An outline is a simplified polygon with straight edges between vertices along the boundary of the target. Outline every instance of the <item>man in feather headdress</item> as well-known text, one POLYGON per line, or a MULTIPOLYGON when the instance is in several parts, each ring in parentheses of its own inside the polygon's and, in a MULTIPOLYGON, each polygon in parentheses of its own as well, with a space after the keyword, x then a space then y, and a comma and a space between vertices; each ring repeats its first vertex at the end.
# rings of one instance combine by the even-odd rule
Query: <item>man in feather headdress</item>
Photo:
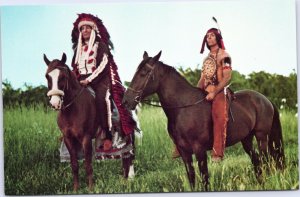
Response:
MULTIPOLYGON (((96 96, 96 105, 99 115, 101 127, 105 134, 104 147, 105 151, 110 150, 119 139, 114 140, 111 131, 113 126, 114 119, 112 115, 114 109, 118 112, 120 127, 120 132, 123 137, 130 136, 134 131, 136 124, 132 117, 130 112, 123 107, 121 103, 125 89, 122 85, 118 72, 118 68, 114 61, 113 56, 111 53, 111 49, 113 49, 113 45, 110 40, 110 36, 102 22, 99 18, 93 15, 83 13, 78 15, 78 19, 73 23, 74 27, 72 31, 72 39, 74 54, 72 61, 73 72, 77 75, 78 79, 82 85, 92 88, 96 96), (102 81, 103 75, 109 75, 109 81, 102 81), (112 97, 113 102, 109 101, 112 97)), ((119 148, 121 148, 120 142, 119 144, 115 144, 119 148)))

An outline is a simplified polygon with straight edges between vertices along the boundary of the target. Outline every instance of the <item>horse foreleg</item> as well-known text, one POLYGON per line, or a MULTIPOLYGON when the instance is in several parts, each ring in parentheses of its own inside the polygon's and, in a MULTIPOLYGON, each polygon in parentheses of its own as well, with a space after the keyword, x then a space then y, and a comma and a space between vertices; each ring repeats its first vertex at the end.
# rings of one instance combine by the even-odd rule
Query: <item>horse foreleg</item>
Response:
POLYGON ((133 148, 132 153, 134 154, 132 155, 131 155, 127 158, 123 158, 122 161, 123 171, 123 175, 125 179, 133 179, 135 175, 134 169, 134 165, 133 162, 135 155, 134 157, 135 149, 135 136, 133 132, 130 136, 133 148))
POLYGON ((93 176, 92 159, 92 153, 93 155, 92 148, 92 142, 91 137, 87 136, 86 135, 83 139, 82 145, 84 153, 85 159, 85 163, 84 161, 86 173, 87 174, 88 184, 89 190, 91 191, 93 187, 93 176))
POLYGON ((78 190, 79 186, 79 177, 78 179, 79 168, 77 154, 77 149, 76 144, 73 138, 70 138, 64 137, 64 141, 66 145, 70 155, 71 165, 73 177, 73 190, 76 192, 78 190))
POLYGON ((196 157, 198 162, 198 166, 200 173, 200 174, 202 178, 202 182, 204 186, 205 191, 208 191, 209 181, 208 167, 207 162, 207 155, 206 151, 201 151, 200 153, 196 154, 196 157))
POLYGON ((128 157, 130 158, 124 158, 122 159, 123 173, 124 178, 133 179, 135 175, 134 170, 133 160, 133 156, 128 157))
POLYGON ((195 172, 194 168, 192 164, 192 154, 190 153, 185 152, 180 148, 178 146, 178 150, 185 165, 186 170, 188 177, 190 185, 190 186, 193 192, 195 185, 195 172))
POLYGON ((261 176, 262 172, 260 164, 260 161, 258 155, 253 147, 253 135, 250 135, 241 141, 244 149, 247 154, 248 154, 254 167, 254 172, 255 170, 256 177, 259 182, 261 182, 261 176))

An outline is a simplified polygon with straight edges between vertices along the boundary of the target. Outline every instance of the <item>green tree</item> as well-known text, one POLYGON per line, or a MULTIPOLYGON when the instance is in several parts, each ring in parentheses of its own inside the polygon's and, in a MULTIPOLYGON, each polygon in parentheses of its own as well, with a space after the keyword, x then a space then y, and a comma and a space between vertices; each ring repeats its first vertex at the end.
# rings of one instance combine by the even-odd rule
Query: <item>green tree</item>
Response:
POLYGON ((289 108, 290 109, 296 109, 297 97, 297 76, 295 72, 295 71, 288 76, 287 77, 282 75, 274 74, 270 74, 263 71, 257 72, 259 73, 253 72, 251 73, 248 80, 250 85, 250 89, 256 90, 257 91, 261 93, 270 99, 278 108, 285 107, 289 108))
POLYGON ((200 70, 199 65, 196 65, 198 66, 194 69, 189 68, 185 69, 184 70, 182 66, 181 66, 177 69, 179 72, 191 85, 196 86, 197 86, 197 84, 201 76, 201 68, 200 70))
POLYGON ((21 90, 20 89, 14 90, 11 84, 8 80, 6 80, 2 82, 2 87, 3 103, 3 107, 11 107, 16 105, 21 98, 19 97, 20 95, 21 90))
POLYGON ((24 86, 24 91, 19 88, 15 90, 12 86, 10 82, 6 80, 2 82, 2 84, 3 104, 4 108, 19 107, 23 106, 28 107, 35 107, 42 104, 47 109, 48 101, 46 94, 48 90, 45 86, 41 85, 41 86, 34 87, 25 83, 24 86))
POLYGON ((257 91, 263 94, 268 97, 272 97, 271 96, 273 92, 273 86, 272 82, 274 78, 272 75, 263 71, 259 71, 261 72, 253 72, 249 74, 249 78, 248 80, 250 85, 250 89, 256 90, 257 91))
POLYGON ((233 70, 232 73, 230 84, 230 88, 234 91, 236 91, 246 89, 250 89, 250 85, 248 80, 247 80, 245 75, 241 74, 237 71, 233 70))

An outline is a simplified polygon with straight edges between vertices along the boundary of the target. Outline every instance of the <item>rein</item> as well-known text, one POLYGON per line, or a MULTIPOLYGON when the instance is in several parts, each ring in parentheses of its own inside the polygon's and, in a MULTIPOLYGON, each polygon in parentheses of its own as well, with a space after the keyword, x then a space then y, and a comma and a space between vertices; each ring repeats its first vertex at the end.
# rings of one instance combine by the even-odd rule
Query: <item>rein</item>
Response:
POLYGON ((166 106, 164 107, 160 105, 152 104, 151 105, 150 100, 143 100, 142 103, 152 106, 158 107, 162 107, 167 109, 171 109, 184 108, 190 107, 198 104, 204 101, 206 99, 204 98, 201 99, 191 104, 189 104, 181 106, 166 106))
POLYGON ((75 95, 69 104, 65 105, 62 106, 61 110, 64 110, 71 106, 75 101, 82 93, 84 89, 84 87, 82 87, 78 94, 75 95))

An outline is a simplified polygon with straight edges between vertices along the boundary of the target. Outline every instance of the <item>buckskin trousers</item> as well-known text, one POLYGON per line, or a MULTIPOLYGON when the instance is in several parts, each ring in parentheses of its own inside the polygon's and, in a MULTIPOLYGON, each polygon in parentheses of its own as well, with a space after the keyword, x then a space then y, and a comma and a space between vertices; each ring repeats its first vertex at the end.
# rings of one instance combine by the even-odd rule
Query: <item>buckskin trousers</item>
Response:
POLYGON ((214 138, 212 156, 216 156, 223 157, 224 155, 225 146, 226 140, 227 127, 228 115, 228 104, 226 96, 222 90, 221 92, 217 94, 212 103, 212 108, 213 128, 213 132, 214 138))

